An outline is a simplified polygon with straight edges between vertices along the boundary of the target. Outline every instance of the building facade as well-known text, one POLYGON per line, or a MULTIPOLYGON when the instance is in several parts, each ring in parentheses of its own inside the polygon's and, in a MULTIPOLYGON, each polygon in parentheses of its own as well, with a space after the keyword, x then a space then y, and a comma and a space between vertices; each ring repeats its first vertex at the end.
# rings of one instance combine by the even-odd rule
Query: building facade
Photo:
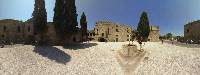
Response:
POLYGON ((192 40, 198 42, 196 41, 200 40, 200 28, 199 30, 200 26, 200 20, 196 21, 189 23, 185 25, 184 26, 184 38, 185 42, 187 40, 192 40))
POLYGON ((25 32, 24 34, 24 26, 23 22, 15 20, 7 19, 3 20, 0 20, 0 40, 11 41, 16 42, 20 42, 20 40, 24 40, 23 35, 24 37, 25 32))
MULTIPOLYGON (((1 42, 3 40, 7 42, 20 43, 25 42, 29 43, 34 41, 37 38, 35 34, 34 36, 34 28, 33 24, 32 19, 30 19, 25 22, 20 21, 16 20, 8 19, 4 19, 6 20, 0 20, 0 38, 1 42)), ((48 22, 47 24, 48 30, 46 34, 47 37, 49 37, 45 39, 49 41, 47 42, 52 45, 54 45, 58 43, 59 43, 59 41, 54 28, 54 24, 52 22, 48 22)), ((64 42, 72 43, 75 42, 82 42, 82 37, 80 29, 77 33, 72 35, 65 39, 69 39, 65 41, 64 42)))
POLYGON ((96 22, 96 23, 95 27, 93 31, 89 32, 88 37, 90 40, 104 42, 121 42, 128 41, 130 40, 130 36, 132 32, 132 28, 129 26, 124 25, 116 23, 115 23, 108 21, 100 21, 96 22))
POLYGON ((150 42, 156 42, 160 41, 159 36, 160 38, 160 31, 159 26, 150 26, 150 31, 148 39, 150 42))

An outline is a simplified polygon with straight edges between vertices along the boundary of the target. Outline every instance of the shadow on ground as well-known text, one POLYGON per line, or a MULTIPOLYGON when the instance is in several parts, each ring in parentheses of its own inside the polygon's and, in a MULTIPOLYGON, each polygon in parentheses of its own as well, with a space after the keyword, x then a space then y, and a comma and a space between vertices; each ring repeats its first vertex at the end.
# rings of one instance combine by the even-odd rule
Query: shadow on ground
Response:
MULTIPOLYGON (((198 44, 189 44, 177 42, 173 42, 173 45, 175 45, 181 47, 194 48, 200 48, 200 45, 198 44)), ((171 44, 172 44, 172 42, 170 41, 165 41, 166 43, 171 44)))
POLYGON ((71 57, 71 56, 67 54, 63 51, 55 47, 49 46, 37 46, 34 48, 34 52, 40 54, 38 55, 43 55, 41 56, 46 57, 50 59, 51 60, 53 60, 58 63, 65 64, 70 61, 71 57))
POLYGON ((68 49, 70 49, 75 50, 88 48, 98 45, 97 43, 75 43, 73 44, 68 44, 64 46, 63 47, 63 48, 68 49))

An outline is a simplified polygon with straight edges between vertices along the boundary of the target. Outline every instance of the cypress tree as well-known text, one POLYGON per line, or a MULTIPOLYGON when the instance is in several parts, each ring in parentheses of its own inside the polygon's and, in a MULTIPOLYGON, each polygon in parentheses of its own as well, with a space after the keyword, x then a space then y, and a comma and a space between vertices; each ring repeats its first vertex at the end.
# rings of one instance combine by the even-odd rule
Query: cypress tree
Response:
POLYGON ((77 17, 78 16, 76 12, 75 0, 56 0, 54 11, 54 23, 56 32, 59 37, 60 37, 63 41, 65 37, 69 37, 70 36, 78 31, 78 27, 76 26, 78 26, 77 17))
POLYGON ((87 41, 87 21, 85 13, 83 12, 80 20, 81 30, 83 39, 81 40, 86 41, 87 41))
POLYGON ((147 12, 143 12, 141 15, 140 20, 138 24, 137 31, 138 36, 144 38, 141 40, 146 41, 147 41, 150 31, 149 21, 148 17, 147 12))
POLYGON ((54 16, 53 21, 56 33, 59 38, 59 39, 63 39, 64 37, 63 31, 64 29, 64 13, 63 15, 64 11, 64 0, 56 0, 54 11, 54 16))
POLYGON ((33 18, 34 32, 35 35, 38 35, 40 40, 38 41, 40 42, 44 41, 44 35, 47 30, 47 13, 45 7, 45 1, 43 0, 35 0, 34 10, 32 14, 33 18))
POLYGON ((64 26, 65 24, 64 29, 65 27, 64 33, 67 34, 72 34, 77 32, 78 31, 78 27, 76 26, 78 26, 77 17, 78 16, 76 12, 75 0, 65 0, 64 9, 65 10, 64 13, 65 18, 64 19, 64 26))

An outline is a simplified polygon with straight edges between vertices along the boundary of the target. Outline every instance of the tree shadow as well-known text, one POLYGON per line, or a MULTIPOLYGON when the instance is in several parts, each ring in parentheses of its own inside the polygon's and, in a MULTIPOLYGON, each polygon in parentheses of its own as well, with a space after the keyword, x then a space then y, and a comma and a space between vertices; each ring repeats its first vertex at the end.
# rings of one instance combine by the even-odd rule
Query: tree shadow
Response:
POLYGON ((47 57, 48 59, 53 60, 58 63, 65 64, 70 61, 71 57, 71 56, 67 54, 63 51, 55 47, 51 46, 35 46, 34 51, 35 53, 39 53, 37 54, 44 56, 42 57, 47 57))
POLYGON ((98 45, 97 43, 74 43, 72 44, 67 44, 64 46, 63 47, 63 48, 68 49, 70 49, 75 50, 88 48, 98 45))

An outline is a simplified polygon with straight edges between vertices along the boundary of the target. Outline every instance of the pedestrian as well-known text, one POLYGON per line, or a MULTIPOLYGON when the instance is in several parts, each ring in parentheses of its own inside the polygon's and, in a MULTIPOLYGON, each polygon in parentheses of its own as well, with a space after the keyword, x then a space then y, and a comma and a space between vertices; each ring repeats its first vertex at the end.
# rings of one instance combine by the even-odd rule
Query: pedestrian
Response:
POLYGON ((163 45, 163 39, 161 40, 162 42, 163 45))
POLYGON ((140 50, 142 50, 142 38, 141 36, 138 40, 138 42, 140 45, 140 50))
POLYGON ((188 44, 188 40, 186 40, 186 44, 188 44))
POLYGON ((190 40, 190 41, 192 45, 194 41, 192 40, 190 40))

